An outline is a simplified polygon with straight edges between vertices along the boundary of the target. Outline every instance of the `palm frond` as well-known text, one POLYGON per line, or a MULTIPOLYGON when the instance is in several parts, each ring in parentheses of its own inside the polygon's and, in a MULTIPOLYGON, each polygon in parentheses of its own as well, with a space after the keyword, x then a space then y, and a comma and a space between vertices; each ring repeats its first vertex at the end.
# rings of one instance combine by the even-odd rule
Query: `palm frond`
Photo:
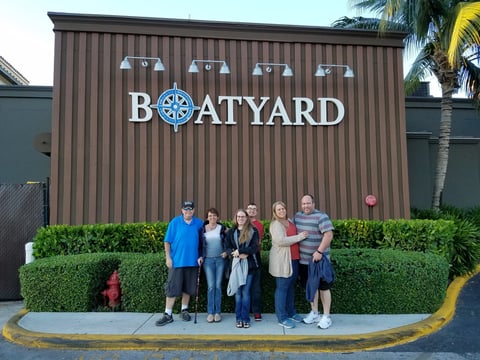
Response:
POLYGON ((406 95, 411 95, 418 87, 422 81, 432 74, 432 70, 435 66, 432 60, 433 44, 427 44, 419 53, 413 63, 405 77, 404 81, 405 91, 406 95))
POLYGON ((448 12, 449 8, 446 1, 417 0, 408 1, 410 4, 410 12, 413 17, 412 21, 415 33, 421 38, 428 38, 432 39, 440 29, 442 22, 442 20, 448 12))
POLYGON ((460 58, 468 48, 476 44, 480 44, 480 35, 479 31, 480 27, 480 2, 474 2, 470 3, 464 2, 460 2, 454 7, 452 15, 455 20, 446 30, 451 35, 447 38, 444 39, 449 42, 448 51, 448 59, 451 65, 453 66, 460 61, 460 58))
POLYGON ((479 108, 480 106, 480 69, 477 64, 479 59, 478 56, 474 59, 461 58, 463 65, 459 72, 459 76, 460 84, 462 84, 462 89, 464 90, 468 97, 472 98, 476 107, 479 108))
POLYGON ((373 18, 355 17, 351 18, 347 17, 343 17, 339 19, 332 23, 332 27, 338 28, 353 29, 374 30, 378 30, 379 23, 379 19, 373 18))
POLYGON ((368 11, 380 17, 383 12, 386 4, 386 0, 350 0, 349 2, 351 6, 352 7, 360 11, 368 11))
MULTIPOLYGON (((377 18, 355 17, 351 18, 347 17, 343 17, 332 23, 332 27, 341 28, 354 29, 375 30, 379 30, 381 20, 377 18)), ((387 31, 393 31, 409 33, 411 29, 409 29, 407 25, 403 23, 391 21, 386 23, 387 31)))

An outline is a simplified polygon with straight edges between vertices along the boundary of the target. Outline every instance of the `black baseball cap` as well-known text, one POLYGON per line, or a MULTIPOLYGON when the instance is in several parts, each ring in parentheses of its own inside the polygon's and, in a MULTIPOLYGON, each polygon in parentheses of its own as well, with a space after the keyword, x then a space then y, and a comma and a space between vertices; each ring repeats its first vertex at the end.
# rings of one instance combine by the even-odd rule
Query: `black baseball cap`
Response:
POLYGON ((182 207, 183 209, 188 208, 192 208, 192 210, 195 206, 194 207, 194 202, 192 201, 185 201, 182 203, 182 207))

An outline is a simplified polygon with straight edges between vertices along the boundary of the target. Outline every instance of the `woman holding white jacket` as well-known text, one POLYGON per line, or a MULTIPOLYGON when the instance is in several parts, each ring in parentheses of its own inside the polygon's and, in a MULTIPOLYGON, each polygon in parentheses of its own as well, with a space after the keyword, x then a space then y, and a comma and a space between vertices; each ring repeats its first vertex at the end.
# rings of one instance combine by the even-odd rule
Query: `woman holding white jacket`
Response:
POLYGON ((273 216, 269 231, 271 235, 272 245, 269 256, 269 273, 276 278, 276 286, 274 298, 275 302, 275 311, 280 326, 287 328, 295 328, 295 322, 303 322, 303 317, 297 314, 294 303, 295 283, 298 276, 298 269, 300 256, 298 242, 303 240, 308 237, 308 232, 304 231, 297 235, 297 230, 295 224, 287 218, 287 211, 285 203, 281 201, 276 201, 272 206, 272 210, 273 216))

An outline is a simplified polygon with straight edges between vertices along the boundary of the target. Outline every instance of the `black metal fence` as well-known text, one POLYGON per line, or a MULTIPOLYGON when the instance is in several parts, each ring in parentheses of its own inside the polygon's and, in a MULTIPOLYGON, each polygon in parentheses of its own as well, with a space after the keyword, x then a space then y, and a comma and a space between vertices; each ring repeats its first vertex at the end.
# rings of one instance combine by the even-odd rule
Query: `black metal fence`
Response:
POLYGON ((19 278, 18 271, 19 267, 25 263, 25 245, 31 241, 40 227, 48 225, 49 213, 49 185, 48 180, 44 183, 12 184, 0 184, 0 300, 16 300, 21 299, 19 278))

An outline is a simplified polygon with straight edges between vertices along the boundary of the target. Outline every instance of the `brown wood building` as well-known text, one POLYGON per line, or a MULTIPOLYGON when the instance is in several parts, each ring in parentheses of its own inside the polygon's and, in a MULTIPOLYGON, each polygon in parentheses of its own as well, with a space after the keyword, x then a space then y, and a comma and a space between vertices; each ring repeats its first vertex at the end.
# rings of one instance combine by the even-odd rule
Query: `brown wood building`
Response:
POLYGON ((288 203, 290 216, 299 206, 299 199, 305 193, 314 193, 318 208, 326 211, 333 218, 409 218, 410 212, 405 120, 405 100, 403 88, 403 33, 391 33, 379 38, 375 32, 313 27, 49 13, 55 32, 55 66, 52 115, 51 196, 51 224, 109 223, 166 220, 179 213, 182 199, 194 199, 200 218, 208 207, 218 207, 222 218, 231 218, 234 211, 252 201, 259 205, 262 219, 271 218, 271 203, 280 199, 288 203), (343 77, 344 67, 324 66, 328 76, 314 76, 319 64, 348 65, 356 77, 343 77), (192 73, 187 70, 194 59, 213 62, 198 62, 199 73, 192 73), (366 206, 365 197, 371 194, 377 198, 377 206, 366 206), (126 56, 130 57, 131 70, 121 70, 120 64, 126 56), (256 63, 262 63, 263 76, 252 76, 256 63), (154 71, 157 57, 164 64, 165 71, 154 71), (229 65, 230 74, 219 73, 223 60, 229 65), (293 76, 281 76, 286 64, 293 70, 293 76))

